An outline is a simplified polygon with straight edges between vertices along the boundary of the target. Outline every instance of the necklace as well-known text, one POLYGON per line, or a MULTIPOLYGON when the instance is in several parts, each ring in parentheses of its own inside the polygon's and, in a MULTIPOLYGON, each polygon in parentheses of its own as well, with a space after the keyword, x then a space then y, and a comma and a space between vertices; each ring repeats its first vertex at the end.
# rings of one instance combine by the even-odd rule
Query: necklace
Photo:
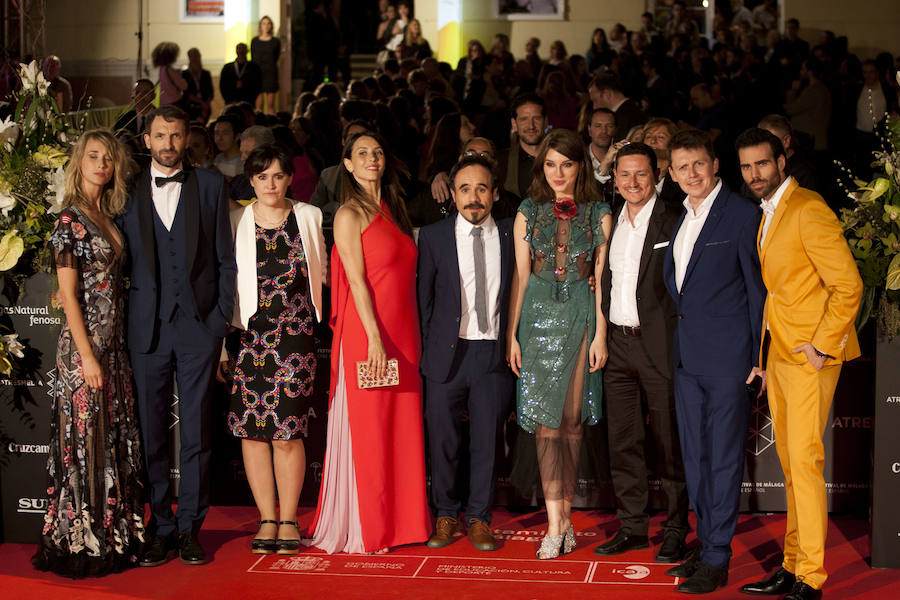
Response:
MULTIPOLYGON (((253 210, 255 223, 259 226, 265 229, 274 229, 279 227, 284 224, 292 208, 286 208, 282 209, 284 212, 276 217, 274 219, 265 215, 261 214, 256 205, 254 205, 253 210)), ((273 211, 279 209, 272 209, 273 211)))

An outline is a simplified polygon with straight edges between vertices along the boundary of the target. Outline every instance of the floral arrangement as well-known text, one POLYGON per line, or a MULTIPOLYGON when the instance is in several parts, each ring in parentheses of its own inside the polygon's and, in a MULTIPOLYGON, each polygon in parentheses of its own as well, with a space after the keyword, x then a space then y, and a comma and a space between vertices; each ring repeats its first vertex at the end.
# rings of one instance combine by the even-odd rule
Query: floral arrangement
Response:
MULTIPOLYGON (((21 90, 13 95, 15 106, 13 116, 0 121, 0 275, 3 293, 11 302, 15 302, 26 279, 38 272, 49 271, 51 263, 46 241, 51 233, 56 214, 62 210, 65 181, 64 167, 68 160, 70 145, 80 132, 67 124, 54 99, 47 93, 49 85, 36 61, 20 66, 21 90)), ((9 375, 14 367, 14 358, 21 358, 23 348, 15 333, 3 332, 0 342, 0 373, 9 375)))
MULTIPOLYGON (((850 190, 840 184, 854 203, 853 207, 842 209, 841 222, 865 287, 863 301, 857 321, 857 329, 861 328, 874 312, 880 330, 890 338, 900 335, 900 118, 887 122, 886 131, 881 134, 882 150, 874 152, 874 162, 875 172, 871 181, 852 179, 856 189, 850 190)), ((838 163, 839 168, 848 176, 852 176, 847 168, 838 163)))

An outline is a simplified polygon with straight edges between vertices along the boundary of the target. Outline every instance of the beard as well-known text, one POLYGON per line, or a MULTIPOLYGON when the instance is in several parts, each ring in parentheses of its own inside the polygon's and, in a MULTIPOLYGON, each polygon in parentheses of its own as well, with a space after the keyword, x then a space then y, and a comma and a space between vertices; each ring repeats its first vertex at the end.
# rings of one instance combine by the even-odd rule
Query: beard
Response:
POLYGON ((771 196, 779 186, 782 183, 776 178, 774 179, 755 179, 749 182, 748 186, 755 197, 760 200, 771 196), (765 185, 759 192, 751 186, 758 184, 763 182, 765 185))
POLYGON ((162 155, 162 151, 151 150, 151 155, 154 161, 160 165, 169 168, 177 166, 183 161, 184 151, 180 153, 174 151, 171 155, 165 156, 162 155))

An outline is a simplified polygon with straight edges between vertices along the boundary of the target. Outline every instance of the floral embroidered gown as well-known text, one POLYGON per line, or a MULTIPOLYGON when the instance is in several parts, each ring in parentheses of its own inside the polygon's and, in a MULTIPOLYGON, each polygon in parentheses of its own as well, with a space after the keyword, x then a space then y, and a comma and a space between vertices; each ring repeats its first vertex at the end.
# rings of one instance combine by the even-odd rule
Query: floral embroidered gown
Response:
POLYGON ((258 302, 258 311, 250 319, 247 330, 241 332, 235 370, 230 410, 227 417, 228 428, 235 437, 273 440, 290 440, 307 434, 307 414, 310 408, 317 362, 315 339, 313 333, 315 312, 308 292, 307 264, 296 218, 292 212, 280 227, 271 230, 256 226, 258 302))
POLYGON ((124 308, 125 292, 122 279, 124 248, 118 253, 93 222, 76 207, 70 206, 61 213, 50 239, 57 266, 73 267, 79 271, 78 300, 90 343, 103 372, 103 388, 91 390, 84 381, 80 355, 67 323, 62 327, 57 346, 57 377, 51 404, 50 449, 48 463, 48 507, 39 548, 32 561, 36 568, 71 577, 97 576, 123 569, 136 563, 142 549, 144 533, 144 509, 141 479, 142 472, 138 425, 135 417, 131 370, 124 338, 124 308))

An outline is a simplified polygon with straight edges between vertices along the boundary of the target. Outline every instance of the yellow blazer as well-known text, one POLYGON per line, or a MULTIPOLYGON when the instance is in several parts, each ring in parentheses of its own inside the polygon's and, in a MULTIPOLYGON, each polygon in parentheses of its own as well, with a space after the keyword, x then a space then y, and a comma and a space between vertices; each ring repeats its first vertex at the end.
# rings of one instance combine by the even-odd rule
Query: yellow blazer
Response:
MULTIPOLYGON (((859 357, 860 351, 854 325, 862 295, 863 285, 856 265, 836 216, 817 193, 800 187, 796 180, 792 179, 778 204, 763 245, 759 250, 763 280, 768 291, 763 317, 763 336, 768 325, 771 338, 770 353, 775 352, 783 359, 801 364, 807 360, 803 353, 792 353, 793 349, 808 341, 819 351, 835 358, 826 360, 826 364, 836 364, 859 357)), ((763 218, 757 237, 758 248, 764 222, 763 218)))

